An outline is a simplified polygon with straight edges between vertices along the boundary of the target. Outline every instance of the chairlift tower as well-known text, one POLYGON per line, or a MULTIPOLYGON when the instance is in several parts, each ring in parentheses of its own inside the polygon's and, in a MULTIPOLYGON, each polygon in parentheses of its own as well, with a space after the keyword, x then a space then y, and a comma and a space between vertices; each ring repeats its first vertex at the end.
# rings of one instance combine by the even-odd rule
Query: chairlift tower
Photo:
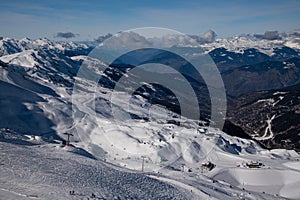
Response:
POLYGON ((73 134, 65 132, 66 133, 62 133, 66 135, 67 135, 67 143, 65 144, 69 145, 70 143, 70 136, 75 136, 73 134))
POLYGON ((144 160, 146 157, 145 156, 141 156, 142 158, 142 173, 144 170, 144 160))

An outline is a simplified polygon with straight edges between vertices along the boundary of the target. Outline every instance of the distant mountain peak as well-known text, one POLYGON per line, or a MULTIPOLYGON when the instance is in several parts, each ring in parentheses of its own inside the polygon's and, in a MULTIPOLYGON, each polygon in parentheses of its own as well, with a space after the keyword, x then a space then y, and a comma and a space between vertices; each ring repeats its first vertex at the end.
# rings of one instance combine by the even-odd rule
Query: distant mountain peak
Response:
POLYGON ((208 42, 214 42, 217 36, 217 34, 212 30, 211 30, 207 31, 207 32, 202 35, 204 36, 202 36, 204 40, 206 40, 208 42))

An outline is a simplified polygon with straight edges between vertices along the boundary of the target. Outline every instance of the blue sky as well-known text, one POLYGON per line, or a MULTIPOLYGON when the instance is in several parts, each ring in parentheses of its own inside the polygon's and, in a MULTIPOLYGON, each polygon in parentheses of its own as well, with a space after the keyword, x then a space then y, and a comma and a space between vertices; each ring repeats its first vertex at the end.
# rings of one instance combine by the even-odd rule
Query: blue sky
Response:
POLYGON ((95 0, 85 1, 67 0, 37 1, 31 0, 23 1, 19 0, 7 1, 0 0, 0 36, 6 36, 14 38, 20 38, 27 37, 35 39, 42 37, 47 37, 51 39, 59 39, 54 36, 59 32, 71 32, 77 34, 73 40, 92 40, 98 36, 108 33, 115 33, 119 31, 140 27, 161 27, 173 29, 183 33, 196 34, 201 34, 210 29, 215 31, 221 37, 225 37, 245 33, 262 33, 269 30, 277 30, 281 32, 300 28, 299 24, 300 14, 300 0, 234 0, 230 1, 206 0, 192 0, 188 1, 180 0, 163 0, 159 1, 149 0, 122 0, 118 1, 108 0, 95 0))

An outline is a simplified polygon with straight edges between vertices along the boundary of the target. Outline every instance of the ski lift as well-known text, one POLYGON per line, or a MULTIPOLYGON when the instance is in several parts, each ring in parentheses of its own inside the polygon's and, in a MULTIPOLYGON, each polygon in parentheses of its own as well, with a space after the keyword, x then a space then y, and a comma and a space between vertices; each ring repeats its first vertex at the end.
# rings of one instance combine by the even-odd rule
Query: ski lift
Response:
MULTIPOLYGON (((67 140, 65 144, 67 146, 71 145, 70 144, 70 136, 75 136, 73 134, 65 132, 65 133, 62 134, 67 135, 67 140)), ((63 143, 64 145, 64 142, 63 143)))

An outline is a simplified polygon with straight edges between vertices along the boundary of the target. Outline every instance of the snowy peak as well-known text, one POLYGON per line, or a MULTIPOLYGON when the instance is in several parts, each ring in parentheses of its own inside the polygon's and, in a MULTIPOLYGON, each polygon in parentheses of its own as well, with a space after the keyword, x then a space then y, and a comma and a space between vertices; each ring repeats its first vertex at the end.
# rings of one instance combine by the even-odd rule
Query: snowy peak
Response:
POLYGON ((25 50, 21 52, 8 55, 0 57, 1 61, 7 64, 12 65, 29 68, 40 68, 47 69, 50 71, 56 70, 62 71, 73 68, 77 63, 73 62, 73 60, 67 56, 65 56, 62 54, 54 51, 42 49, 31 49, 29 50, 25 50))
POLYGON ((46 38, 36 39, 38 40, 32 40, 28 38, 25 38, 18 40, 7 38, 2 38, 0 41, 0 56, 3 56, 11 54, 20 52, 25 50, 36 49, 46 49, 64 53, 73 53, 77 52, 78 55, 79 51, 83 51, 85 55, 86 53, 90 52, 90 47, 87 45, 83 43, 68 42, 52 41, 46 38), (87 52, 85 51, 88 50, 87 52))
POLYGON ((0 60, 5 63, 7 64, 11 64, 26 67, 33 67, 39 64, 40 63, 36 61, 38 54, 38 52, 34 50, 25 50, 19 53, 12 54, 4 56, 1 57, 0 60))
MULTIPOLYGON (((202 121, 189 119, 163 107, 162 102, 171 103, 161 96, 174 100, 173 95, 152 85, 147 85, 151 90, 144 88, 131 95, 123 91, 118 91, 106 85, 114 82, 119 75, 125 77, 127 69, 120 70, 115 66, 108 66, 100 60, 86 56, 89 48, 83 44, 55 42, 46 39, 32 40, 28 39, 16 40, 1 38, 1 47, 3 55, 0 59, 0 103, 0 129, 0 143, 1 155, 0 164, 0 174, 5 174, 0 179, 0 198, 7 199, 27 198, 56 199, 92 198, 105 199, 210 199, 281 199, 281 197, 299 199, 297 191, 299 187, 299 154, 293 150, 277 149, 271 151, 262 148, 256 141, 230 136, 218 129, 204 125, 202 121), (77 74, 79 68, 86 64, 88 69, 82 72, 90 76, 81 76, 77 74), (70 142, 66 142, 66 132, 72 134, 70 142), (150 101, 152 93, 159 101, 150 101), (144 173, 134 173, 134 169, 144 173), (96 79, 103 75, 101 80, 96 79)), ((293 131, 294 138, 284 138, 287 144, 299 142, 298 135, 299 125, 299 93, 289 97, 294 88, 288 91, 275 90, 263 97, 254 95, 252 102, 247 102, 241 106, 242 116, 236 114, 237 122, 245 122, 246 127, 251 122, 261 121, 265 135, 253 135, 259 139, 272 138, 283 127, 281 121, 293 122, 286 130, 293 131), (252 115, 258 106, 263 111, 268 108, 266 119, 257 120, 257 115, 252 115), (294 110, 288 110, 292 99, 294 110), (278 125, 273 124, 280 118, 278 125)), ((260 52, 259 47, 249 48, 247 43, 258 39, 246 36, 235 38, 236 42, 227 42, 233 49, 243 40, 246 44, 237 52, 232 52, 225 46, 212 51, 220 63, 227 60, 240 61, 244 55, 245 61, 251 61, 251 57, 271 58, 267 55, 260 52)), ((257 84, 256 80, 248 74, 256 74, 257 79, 263 80, 271 74, 257 78, 257 74, 261 74, 273 70, 274 76, 278 76, 277 67, 284 72, 298 69, 298 57, 292 60, 276 61, 279 66, 268 67, 275 62, 263 63, 263 66, 241 66, 233 75, 227 77, 229 90, 234 77, 245 77, 240 72, 247 72, 248 77, 257 84)), ((129 34, 119 39, 124 42, 138 40, 137 46, 141 46, 149 39, 129 34)), ((219 43, 212 31, 200 37, 210 40, 210 45, 219 43)), ((184 36, 180 36, 179 44, 191 44, 184 36)), ((280 43, 282 39, 266 40, 261 43, 280 43)), ((165 40, 165 45, 177 36, 168 35, 165 40)), ((282 51, 278 54, 281 47, 271 49, 277 54, 286 57, 282 51)), ((289 82, 295 73, 287 74, 289 82)), ((285 130, 276 139, 281 140, 285 130)), ((287 56, 291 53, 287 48, 287 56)), ((237 87, 231 86, 235 92, 237 87)), ((201 97, 202 103, 206 100, 201 97)), ((170 79, 175 77, 171 74, 170 79)))
POLYGON ((22 48, 19 46, 17 41, 13 39, 7 38, 2 38, 0 41, 0 56, 7 55, 15 53, 22 51, 22 48))
POLYGON ((210 30, 204 34, 203 35, 202 37, 208 42, 212 42, 215 41, 215 40, 217 36, 217 35, 214 31, 210 30))
MULTIPOLYGON (((267 31, 263 34, 249 34, 237 35, 232 37, 224 38, 217 38, 217 34, 212 30, 210 30, 202 35, 166 34, 159 38, 158 37, 152 38, 151 37, 145 38, 141 36, 136 33, 132 32, 123 33, 122 38, 114 37, 114 38, 123 42, 138 41, 140 46, 151 43, 156 44, 163 44, 166 46, 176 40, 180 42, 176 45, 181 46, 193 46, 202 47, 207 53, 217 48, 224 48, 231 52, 242 53, 246 49, 254 48, 258 49, 262 53, 271 56, 273 55, 273 49, 287 47, 292 48, 298 51, 300 50, 300 35, 299 30, 297 30, 285 33, 280 33, 277 31, 267 31)), ((102 42, 104 38, 107 39, 107 37, 103 35, 101 42, 102 42)))
POLYGON ((273 56, 274 54, 274 49, 280 49, 286 47, 288 47, 293 48, 299 52, 300 48, 300 42, 298 37, 290 36, 284 37, 281 39, 272 40, 260 39, 250 35, 245 35, 247 36, 236 36, 229 38, 224 38, 216 39, 214 42, 210 43, 203 44, 202 47, 208 52, 218 48, 224 48, 228 50, 229 51, 237 53, 243 53, 245 49, 249 49, 254 48, 265 54, 269 56, 273 56))

